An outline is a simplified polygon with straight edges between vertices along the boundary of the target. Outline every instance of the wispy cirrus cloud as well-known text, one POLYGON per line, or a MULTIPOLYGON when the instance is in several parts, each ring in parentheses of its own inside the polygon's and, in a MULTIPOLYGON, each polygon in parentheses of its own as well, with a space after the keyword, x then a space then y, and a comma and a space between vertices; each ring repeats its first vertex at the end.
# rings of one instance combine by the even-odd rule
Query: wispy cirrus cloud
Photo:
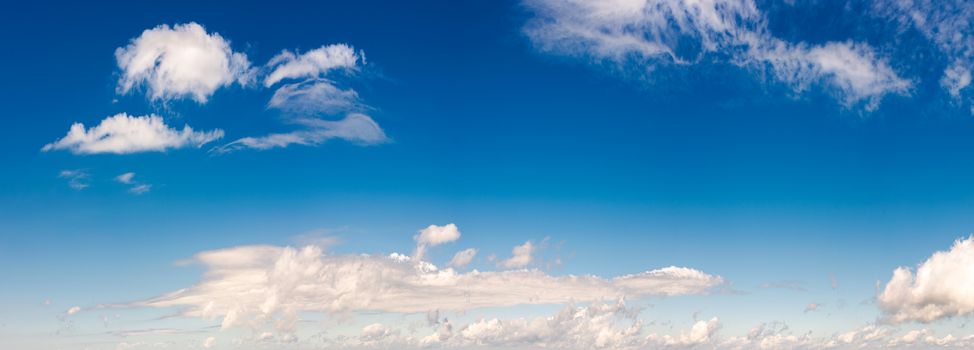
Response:
POLYGON ((541 51, 589 58, 602 62, 641 66, 647 73, 668 65, 691 65, 706 61, 726 62, 759 72, 768 71, 778 80, 801 92, 815 85, 827 87, 846 107, 861 105, 868 110, 876 109, 884 96, 891 94, 907 95, 913 83, 902 78, 866 43, 847 41, 812 44, 786 41, 771 34, 764 14, 752 0, 706 1, 667 0, 663 1, 631 0, 593 1, 525 0, 524 4, 536 16, 525 26, 525 32, 541 51))
POLYGON ((77 169, 73 170, 63 170, 59 173, 58 177, 68 180, 68 186, 75 190, 81 190, 85 189, 89 187, 89 180, 90 176, 88 172, 84 170, 77 169))

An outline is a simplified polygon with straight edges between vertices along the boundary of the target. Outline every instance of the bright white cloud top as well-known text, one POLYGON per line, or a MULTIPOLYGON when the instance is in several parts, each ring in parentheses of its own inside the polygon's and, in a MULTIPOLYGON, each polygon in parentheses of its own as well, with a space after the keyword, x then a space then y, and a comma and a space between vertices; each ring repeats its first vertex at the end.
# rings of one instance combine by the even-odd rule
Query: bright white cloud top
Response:
POLYGON ((944 318, 974 314, 974 252, 974 236, 966 239, 957 240, 950 250, 937 252, 917 267, 915 273, 905 266, 895 269, 891 279, 876 299, 890 321, 897 323, 910 321, 931 322, 944 318))
MULTIPOLYGON (((355 312, 422 313, 534 304, 561 304, 634 298, 705 294, 724 284, 723 278, 686 267, 668 267, 612 278, 584 275, 554 276, 540 270, 477 271, 462 273, 450 268, 442 269, 430 263, 396 253, 388 255, 328 255, 315 245, 299 248, 268 246, 242 246, 198 253, 193 260, 207 269, 201 282, 193 286, 134 304, 134 306, 179 307, 185 317, 219 318, 224 329, 240 326, 258 329, 264 324, 273 324, 278 332, 293 333, 299 312, 314 311, 336 314, 355 312)), ((460 236, 455 226, 433 226, 417 235, 417 242, 449 242, 460 236)), ((505 327, 518 327, 516 323, 505 327)))
POLYGON ((219 129, 208 131, 196 131, 187 125, 180 129, 172 128, 165 123, 161 117, 155 115, 141 116, 131 116, 125 113, 121 113, 102 120, 97 126, 86 128, 84 124, 78 123, 73 124, 66 136, 43 147, 42 151, 67 150, 76 154, 94 154, 105 153, 124 154, 144 152, 158 152, 186 147, 198 147, 223 137, 223 131, 219 129))
POLYGON ((132 39, 128 46, 118 48, 115 53, 116 59, 122 75, 118 83, 118 91, 124 94, 139 86, 144 86, 150 99, 164 101, 173 99, 190 98, 202 104, 218 89, 236 83, 244 85, 254 78, 247 55, 232 51, 229 42, 217 33, 209 33, 199 24, 191 22, 184 24, 178 24, 172 27, 164 24, 144 31, 139 37, 132 39))
POLYGON ((777 38, 769 32, 764 15, 752 0, 706 1, 671 0, 658 1, 640 0, 587 1, 581 0, 526 0, 525 4, 537 15, 526 27, 527 33, 541 51, 588 57, 600 61, 646 66, 645 71, 652 71, 656 66, 668 64, 687 65, 718 57, 736 65, 759 71, 770 70, 775 77, 800 93, 814 84, 830 86, 841 101, 848 106, 864 103, 866 109, 875 109, 886 94, 908 94, 912 83, 898 76, 884 59, 879 58, 867 44, 850 42, 831 42, 820 45, 793 43, 777 38))
POLYGON ((264 87, 270 87, 285 79, 299 79, 316 78, 324 75, 333 69, 355 69, 361 56, 350 46, 345 44, 333 44, 325 46, 300 54, 291 51, 285 50, 271 59, 267 65, 272 71, 264 78, 264 87))

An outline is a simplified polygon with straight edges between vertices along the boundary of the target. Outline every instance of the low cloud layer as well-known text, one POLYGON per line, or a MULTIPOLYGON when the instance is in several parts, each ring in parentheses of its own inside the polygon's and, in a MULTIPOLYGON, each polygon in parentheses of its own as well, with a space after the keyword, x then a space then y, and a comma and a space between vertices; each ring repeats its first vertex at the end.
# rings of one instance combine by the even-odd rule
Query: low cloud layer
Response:
POLYGON ((206 269, 201 282, 196 285, 134 304, 138 306, 163 307, 180 307, 184 316, 221 319, 223 328, 238 326, 257 326, 271 321, 283 332, 293 331, 298 312, 317 311, 331 314, 364 311, 403 313, 425 313, 433 311, 461 311, 480 308, 535 304, 557 304, 626 298, 704 294, 725 283, 721 277, 684 267, 668 267, 612 278, 584 275, 553 276, 539 270, 477 271, 462 273, 450 268, 442 269, 432 264, 395 253, 388 255, 328 255, 315 245, 298 248, 267 246, 243 246, 233 248, 201 252, 193 260, 206 269))

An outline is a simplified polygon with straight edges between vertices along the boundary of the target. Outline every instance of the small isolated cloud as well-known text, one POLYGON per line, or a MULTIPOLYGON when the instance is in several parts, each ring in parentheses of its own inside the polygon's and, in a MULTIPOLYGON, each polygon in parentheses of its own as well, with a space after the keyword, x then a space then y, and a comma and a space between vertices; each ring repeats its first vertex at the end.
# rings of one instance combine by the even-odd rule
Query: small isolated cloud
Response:
POLYGON ((707 61, 722 61, 752 70, 759 76, 769 70, 775 78, 801 93, 816 84, 829 88, 845 106, 863 104, 867 110, 876 108, 883 97, 889 94, 908 94, 913 83, 899 77, 884 59, 877 56, 868 44, 852 42, 828 42, 818 45, 790 42, 771 35, 765 16, 753 0, 709 1, 686 1, 680 0, 644 1, 524 0, 535 16, 526 26, 526 33, 541 51, 591 58, 597 61, 639 66, 641 71, 650 72, 665 65, 691 65, 707 61))
POLYGON ((219 88, 236 83, 244 85, 253 79, 253 73, 246 55, 231 50, 229 42, 216 33, 208 33, 201 25, 192 22, 171 27, 165 24, 146 30, 138 37, 132 39, 128 46, 116 49, 115 55, 121 74, 117 89, 120 93, 125 94, 137 87, 144 86, 150 99, 164 101, 173 99, 190 98, 202 104, 219 88))
POLYGON ((147 193, 151 190, 152 186, 153 185, 147 184, 139 184, 130 188, 129 188, 128 192, 137 195, 139 195, 147 193))
POLYGON ((135 176, 135 172, 126 172, 115 177, 116 182, 127 185, 130 185, 128 192, 132 194, 139 195, 147 193, 151 190, 152 185, 139 182, 134 180, 135 176))
POLYGON ((74 123, 65 137, 44 146, 41 151, 67 150, 75 154, 94 154, 105 153, 124 154, 154 151, 158 152, 187 147, 198 147, 223 137, 223 131, 219 129, 208 131, 196 131, 187 125, 180 130, 167 126, 161 117, 155 115, 141 116, 133 116, 123 113, 103 119, 98 125, 87 129, 83 123, 74 123))
POLYGON ((82 310, 81 307, 77 306, 74 306, 65 311, 66 316, 67 315, 72 315, 76 314, 82 310))
POLYGON ((126 172, 115 177, 115 180, 120 183, 125 184, 133 184, 133 179, 136 173, 132 172, 126 172))
POLYGON ((59 177, 68 180, 68 186, 75 190, 82 190, 90 186, 88 182, 90 176, 87 171, 81 170, 75 169, 77 170, 63 170, 59 173, 59 177))
POLYGON ((512 257, 501 262, 501 266, 508 268, 518 268, 525 267, 533 261, 533 254, 535 250, 535 247, 531 241, 527 241, 524 244, 516 246, 512 249, 512 257))
POLYGON ((448 264, 450 266, 461 268, 466 266, 471 263, 473 259, 477 254, 478 250, 473 248, 469 248, 458 252, 455 254, 448 264))
POLYGON ((821 304, 815 303, 810 303, 808 304, 807 304, 803 312, 803 313, 814 312, 818 310, 821 306, 821 304))
POLYGON ((359 60, 359 55, 351 46, 344 44, 331 44, 301 54, 285 50, 271 59, 266 66, 272 71, 264 79, 264 87, 269 87, 285 79, 312 79, 322 76, 335 69, 355 69, 359 60))
POLYGON ((974 315, 974 298, 971 293, 974 289, 974 237, 956 240, 950 250, 937 252, 917 267, 915 274, 909 267, 899 267, 893 271, 893 276, 882 291, 877 297, 877 303, 884 313, 885 318, 889 321, 895 323, 914 321, 926 323, 955 316, 974 315))
POLYGON ((339 139, 362 145, 372 145, 384 143, 389 140, 384 132, 372 118, 366 115, 358 113, 351 113, 343 119, 335 121, 319 119, 302 119, 294 120, 293 123, 305 128, 291 132, 273 134, 257 137, 245 137, 214 149, 218 153, 226 153, 241 149, 248 149, 265 150, 275 148, 283 148, 293 144, 307 146, 315 146, 333 139, 339 139))

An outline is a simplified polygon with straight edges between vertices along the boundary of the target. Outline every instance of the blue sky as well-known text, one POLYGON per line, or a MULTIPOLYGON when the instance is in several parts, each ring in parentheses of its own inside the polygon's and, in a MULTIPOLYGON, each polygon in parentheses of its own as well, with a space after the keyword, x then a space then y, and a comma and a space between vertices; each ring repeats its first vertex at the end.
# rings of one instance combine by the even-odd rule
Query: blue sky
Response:
POLYGON ((0 129, 0 274, 0 346, 28 349, 217 348, 623 348, 918 348, 971 346, 973 226, 974 122, 970 70, 974 68, 974 7, 961 1, 934 6, 920 2, 715 1, 604 1, 523 1, 434 2, 124 3, 4 4, 0 32, 7 49, 0 58, 5 127, 0 129), (343 294, 331 291, 335 271, 357 282, 343 294), (455 252, 477 249, 470 262, 456 264, 455 252), (221 294, 225 290, 262 290, 253 297, 221 294), (615 277, 632 274, 642 284, 628 285, 615 277), (263 276, 264 282, 242 283, 245 276, 263 276), (551 288, 522 290, 541 280, 551 288), (594 277, 583 285, 564 276, 594 277), (429 284, 435 275, 452 287, 429 284))

